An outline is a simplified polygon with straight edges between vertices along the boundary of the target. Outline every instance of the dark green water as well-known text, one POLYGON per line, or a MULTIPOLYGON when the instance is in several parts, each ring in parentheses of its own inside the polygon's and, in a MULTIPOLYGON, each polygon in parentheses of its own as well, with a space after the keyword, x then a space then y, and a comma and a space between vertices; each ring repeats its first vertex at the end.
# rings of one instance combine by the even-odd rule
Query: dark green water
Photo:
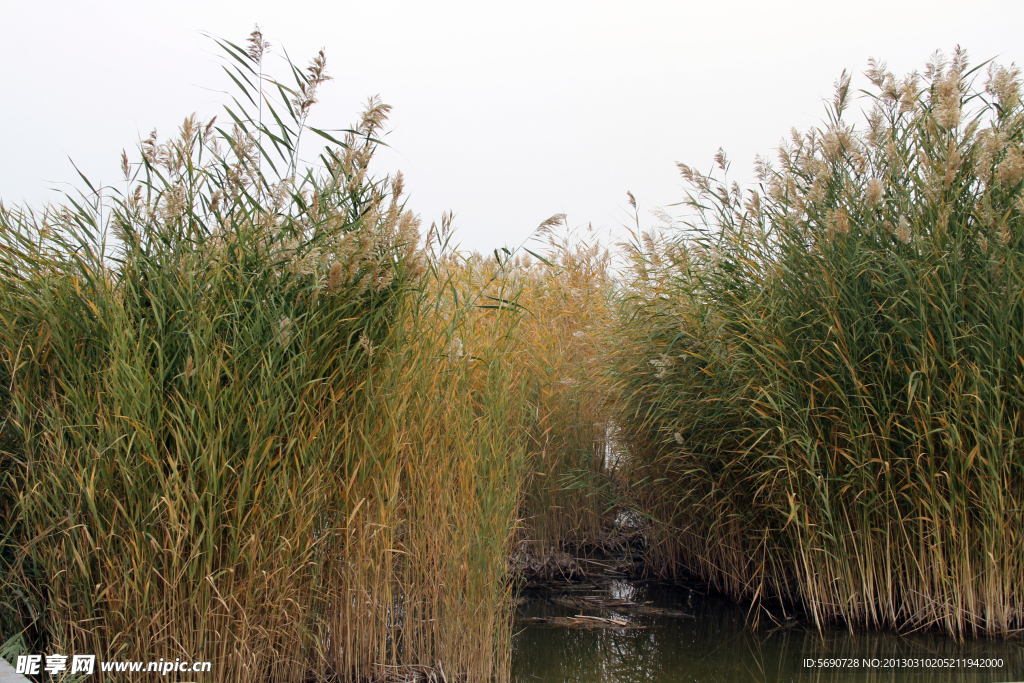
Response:
POLYGON ((553 682, 568 683, 756 682, 761 683, 787 682, 844 683, 848 682, 993 683, 1024 680, 1024 641, 978 640, 960 643, 936 634, 918 633, 899 636, 891 633, 860 633, 853 635, 842 629, 823 634, 799 624, 781 628, 772 621, 753 630, 745 626, 745 608, 699 588, 614 581, 524 593, 519 617, 571 617, 581 613, 608 618, 612 612, 553 604, 551 598, 593 596, 615 597, 689 613, 694 619, 656 616, 625 616, 631 624, 649 626, 643 630, 612 629, 587 631, 547 625, 517 623, 513 646, 513 680, 519 683, 553 682), (807 666, 806 660, 853 660, 858 666, 820 668, 807 666), (1002 660, 1002 666, 975 666, 984 663, 970 660, 1002 660), (940 661, 912 661, 917 660, 952 660, 952 667, 939 667, 940 661))

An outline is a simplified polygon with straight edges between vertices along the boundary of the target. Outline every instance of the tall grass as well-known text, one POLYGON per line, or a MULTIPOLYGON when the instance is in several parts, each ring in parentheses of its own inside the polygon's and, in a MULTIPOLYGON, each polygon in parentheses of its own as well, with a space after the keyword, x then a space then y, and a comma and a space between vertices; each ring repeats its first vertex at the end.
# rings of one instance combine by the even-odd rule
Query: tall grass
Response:
POLYGON ((639 234, 624 281, 617 282, 608 253, 589 241, 554 236, 561 215, 540 226, 541 252, 463 255, 450 246, 450 218, 421 238, 419 220, 404 207, 402 176, 375 178, 369 168, 390 108, 373 98, 356 127, 338 132, 312 128, 307 117, 328 77, 323 53, 284 83, 264 73, 265 42, 257 30, 246 46, 220 41, 238 93, 225 113, 230 125, 188 117, 174 140, 144 140, 137 161, 123 157, 124 189, 96 188, 38 212, 0 207, 0 588, 2 636, 20 633, 36 651, 88 653, 119 660, 210 659, 216 680, 384 679, 427 669, 459 681, 507 680, 512 608, 507 557, 516 542, 537 554, 599 539, 616 515, 608 458, 613 430, 628 452, 631 492, 653 527, 652 569, 663 574, 694 573, 739 598, 799 600, 816 622, 941 628, 955 635, 1016 632, 1024 621, 1021 446, 1024 345, 1024 116, 1018 72, 991 65, 984 90, 962 52, 901 80, 873 63, 866 130, 847 123, 851 80, 842 76, 825 125, 784 144, 777 168, 759 159, 760 189, 748 193, 683 165, 692 219, 683 231, 663 239, 639 234), (300 160, 304 135, 328 142, 313 166, 300 160))
POLYGON ((528 241, 534 249, 501 250, 485 257, 477 253, 460 257, 453 252, 439 264, 443 286, 431 286, 433 292, 456 292, 453 300, 472 301, 478 312, 464 320, 475 321, 483 312, 500 311, 514 312, 514 323, 500 330, 492 328, 482 337, 477 323, 453 332, 445 342, 449 355, 477 363, 476 350, 485 338, 503 339, 500 361, 510 372, 505 392, 519 417, 510 427, 525 450, 520 491, 516 537, 529 553, 538 556, 566 546, 597 542, 612 520, 606 459, 611 421, 611 396, 605 370, 612 281, 609 251, 573 231, 559 232, 566 218, 560 214, 545 220, 528 241), (476 341, 470 342, 465 335, 476 335, 476 341))
POLYGON ((96 188, 41 211, 0 210, 0 448, 0 516, 11 531, 2 538, 4 637, 21 634, 32 651, 92 653, 106 660, 210 660, 217 680, 385 679, 430 670, 451 680, 506 680, 509 676, 511 612, 508 554, 516 538, 551 547, 597 533, 605 517, 598 498, 584 490, 602 477, 607 420, 606 394, 593 391, 607 283, 606 258, 596 247, 576 248, 551 239, 547 256, 463 256, 450 246, 450 218, 420 239, 418 218, 404 208, 402 177, 373 178, 369 169, 389 108, 374 97, 356 127, 339 132, 311 128, 307 117, 327 76, 323 52, 304 70, 288 63, 290 82, 276 81, 264 71, 267 44, 257 29, 245 46, 219 40, 237 93, 226 113, 229 125, 188 117, 174 140, 145 139, 136 162, 123 155, 124 189, 96 188), (314 134, 327 142, 316 165, 303 166, 299 143, 314 134))
MULTIPOLYGON (((749 192, 681 165, 693 219, 665 242, 635 245, 631 285, 624 299, 617 370, 622 402, 619 414, 644 510, 658 523, 661 541, 651 558, 659 572, 693 572, 737 597, 798 599, 817 623, 833 620, 877 626, 935 626, 955 635, 1010 633, 1024 626, 1024 541, 1022 430, 1024 426, 1024 200, 1022 194, 1024 119, 1018 70, 990 65, 983 89, 959 50, 948 63, 937 53, 924 72, 897 79, 881 64, 871 63, 865 128, 847 123, 853 92, 844 73, 823 127, 793 135, 780 149, 778 167, 759 158, 760 188, 749 192)), ((716 159, 723 174, 729 165, 722 153, 716 159)))
MULTIPOLYGON (((5 413, 24 443, 14 455, 23 566, 38 567, 44 583, 33 585, 24 574, 13 578, 24 591, 33 588, 54 649, 125 659, 210 659, 223 681, 267 675, 290 680, 304 677, 312 614, 323 613, 323 571, 364 494, 352 482, 365 470, 388 466, 357 441, 330 438, 334 430, 356 429, 353 419, 373 395, 374 348, 387 345, 392 325, 410 289, 414 232, 401 210, 398 184, 373 183, 365 170, 385 108, 372 102, 358 128, 318 172, 295 173, 298 140, 318 86, 325 80, 322 54, 306 71, 294 70, 296 83, 283 105, 288 117, 272 130, 237 107, 231 128, 187 118, 176 140, 145 142, 137 165, 123 160, 128 190, 106 207, 96 194, 42 215, 7 210, 3 216, 3 361, 11 398, 5 413)), ((255 80, 259 61, 240 48, 225 44, 239 78, 255 80)))
POLYGON ((559 235, 553 225, 546 225, 536 237, 545 244, 535 259, 526 254, 515 271, 522 282, 518 300, 526 312, 516 331, 521 346, 521 364, 528 393, 523 403, 534 408, 526 425, 530 456, 524 487, 521 537, 536 556, 571 545, 599 542, 615 515, 607 459, 611 429, 611 394, 605 370, 612 283, 609 252, 596 241, 575 231, 559 235))
POLYGON ((228 111, 230 127, 187 118, 176 140, 145 140, 139 161, 123 160, 127 189, 119 193, 103 187, 40 214, 5 208, 0 216, 0 351, 3 392, 3 517, 15 529, 4 542, 4 600, 21 610, 3 628, 26 629, 35 646, 114 659, 200 659, 214 661, 216 680, 297 680, 334 673, 357 679, 387 676, 387 666, 428 665, 463 681, 507 678, 509 620, 505 562, 519 500, 523 446, 506 366, 499 362, 514 309, 485 310, 446 295, 437 259, 419 243, 416 217, 403 209, 401 176, 375 180, 367 172, 388 108, 372 99, 358 126, 339 136, 308 127, 306 118, 326 77, 323 53, 305 70, 291 66, 292 86, 263 74, 264 41, 256 32, 247 47, 221 42, 240 93, 228 111), (318 166, 299 169, 299 139, 314 132, 329 140, 318 166), (458 333, 479 349, 473 364, 452 361, 443 341, 458 333), (481 329, 479 343, 462 329, 481 329))

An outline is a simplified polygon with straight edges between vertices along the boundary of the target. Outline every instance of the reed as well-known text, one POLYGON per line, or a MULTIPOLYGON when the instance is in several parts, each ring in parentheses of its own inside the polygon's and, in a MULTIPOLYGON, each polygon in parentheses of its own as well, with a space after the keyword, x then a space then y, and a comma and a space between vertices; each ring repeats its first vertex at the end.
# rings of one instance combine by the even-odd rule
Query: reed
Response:
POLYGON ((8 649, 96 654, 101 660, 209 659, 216 680, 385 680, 423 670, 460 681, 508 680, 512 621, 508 559, 513 542, 528 538, 548 547, 597 533, 607 516, 587 487, 602 477, 608 394, 594 391, 607 289, 607 258, 598 248, 547 239, 548 256, 464 256, 451 246, 450 215, 420 239, 418 218, 404 207, 402 177, 374 178, 369 169, 389 108, 373 97, 357 125, 338 134, 308 126, 308 115, 328 77, 323 52, 305 70, 288 63, 290 81, 275 80, 264 69, 269 45, 257 29, 245 46, 218 40, 237 93, 227 111, 228 127, 188 117, 174 140, 145 139, 136 162, 123 155, 124 189, 94 188, 42 211, 0 209, 0 455, 2 550, 3 639, 8 649), (313 134, 328 142, 314 167, 300 164, 300 142, 313 134))
MULTIPOLYGON (((519 417, 510 426, 525 449, 519 502, 516 539, 522 548, 536 557, 572 545, 598 543, 614 517, 614 502, 606 459, 611 425, 611 395, 604 364, 612 285, 609 252, 598 243, 565 228, 565 216, 557 215, 541 224, 528 241, 533 249, 503 250, 487 256, 475 254, 457 258, 454 252, 444 263, 446 284, 436 291, 452 290, 458 282, 462 289, 454 300, 472 301, 481 312, 504 311, 514 314, 514 322, 502 330, 492 329, 483 338, 498 336, 504 338, 500 362, 507 366, 511 378, 505 390, 519 417)), ((480 332, 475 343, 455 334, 443 342, 451 355, 469 359, 480 342, 480 332)))
POLYGON ((290 65, 291 85, 271 79, 262 68, 267 45, 257 30, 245 47, 219 40, 239 94, 227 111, 231 126, 187 118, 175 140, 146 139, 137 162, 123 158, 126 190, 97 188, 41 213, 5 208, 0 215, 2 426, 2 495, 4 593, 4 640, 21 630, 36 651, 92 653, 105 660, 203 659, 213 661, 217 681, 294 680, 333 675, 359 680, 388 677, 395 667, 428 666, 456 680, 505 680, 508 675, 510 620, 506 560, 519 502, 525 446, 514 378, 503 361, 518 314, 514 306, 481 309, 442 266, 452 254, 420 243, 417 218, 404 209, 401 177, 374 179, 368 168, 389 108, 372 98, 358 125, 339 136, 307 126, 306 119, 327 76, 322 52, 305 71, 290 65), (314 133, 329 141, 316 167, 299 168, 299 140, 314 133), (447 351, 455 337, 474 349, 460 360, 447 351))
POLYGON ((691 189, 684 203, 693 213, 681 232, 633 245, 631 280, 622 301, 616 369, 621 403, 619 417, 643 511, 657 522, 660 542, 651 559, 658 572, 693 572, 738 598, 800 600, 817 623, 835 620, 881 627, 937 627, 953 635, 1012 633, 1024 625, 1024 595, 1017 579, 1024 571, 1021 444, 1024 347, 1022 149, 1024 119, 1018 70, 989 65, 984 87, 974 85, 980 73, 959 49, 949 62, 937 53, 924 72, 898 79, 881 64, 870 63, 867 117, 861 129, 846 120, 853 93, 848 75, 841 76, 824 125, 783 143, 777 167, 759 158, 759 188, 745 193, 723 179, 729 161, 719 153, 717 177, 679 166, 691 189))
POLYGON ((528 389, 525 404, 534 408, 527 424, 530 458, 524 486, 521 538, 532 553, 541 556, 553 549, 561 550, 568 545, 598 544, 616 516, 614 483, 611 478, 612 395, 606 371, 613 279, 609 251, 589 236, 578 231, 557 231, 554 225, 543 226, 535 238, 543 244, 542 254, 527 255, 518 263, 522 286, 518 301, 526 310, 516 334, 522 345, 522 364, 528 389))
MULTIPOLYGON (((273 131, 237 106, 229 129, 187 118, 177 138, 161 145, 151 136, 137 164, 123 163, 128 189, 104 204, 99 192, 41 215, 6 210, 3 216, 3 362, 10 395, 4 414, 23 441, 11 458, 21 535, 20 567, 38 567, 42 584, 16 572, 13 582, 25 592, 33 591, 53 651, 92 652, 108 659, 209 659, 219 680, 302 679, 314 616, 324 613, 322 559, 332 554, 362 495, 349 484, 374 454, 329 437, 372 397, 373 347, 384 346, 413 278, 409 221, 401 215, 399 183, 373 182, 365 171, 385 108, 372 101, 359 127, 321 169, 300 175, 294 165, 306 114, 325 78, 322 53, 287 92, 286 117, 273 131)), ((256 79, 259 58, 225 43, 239 79, 256 79)))

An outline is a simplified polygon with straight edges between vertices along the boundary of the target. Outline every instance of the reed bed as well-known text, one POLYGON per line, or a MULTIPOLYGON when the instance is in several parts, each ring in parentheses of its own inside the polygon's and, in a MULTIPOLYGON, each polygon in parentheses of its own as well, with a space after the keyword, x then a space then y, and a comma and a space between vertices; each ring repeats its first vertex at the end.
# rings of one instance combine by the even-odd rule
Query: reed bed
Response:
MULTIPOLYGON (((204 659, 214 662, 217 680, 298 680, 307 676, 311 641, 323 617, 354 597, 333 592, 332 572, 350 534, 379 551, 391 540, 358 525, 361 506, 386 519, 392 470, 388 451, 372 451, 366 437, 382 430, 359 420, 374 403, 376 373, 417 278, 415 221, 401 210, 401 179, 372 181, 366 169, 388 108, 372 100, 357 128, 326 154, 321 168, 298 170, 298 142, 318 89, 326 79, 322 53, 305 71, 293 67, 294 86, 280 89, 279 112, 260 100, 263 41, 255 34, 248 49, 222 42, 248 106, 265 106, 278 123, 268 127, 236 100, 230 127, 186 118, 178 137, 162 144, 151 135, 136 164, 123 157, 126 190, 103 201, 102 189, 39 215, 9 210, 3 213, 3 373, 10 392, 3 415, 22 443, 9 457, 20 537, 10 581, 29 602, 52 651, 94 653, 102 659, 204 659), (372 473, 384 480, 378 491, 365 484, 372 473)), ((374 630, 344 651, 346 662, 383 643, 381 616, 374 630)), ((358 589, 388 593, 388 563, 378 561, 358 589)))
POLYGON ((4 650, 92 653, 105 660, 208 659, 222 681, 381 680, 427 672, 459 682, 509 679, 513 548, 535 555, 599 542, 627 501, 650 525, 649 568, 662 575, 695 574, 738 599, 800 601, 816 623, 939 628, 954 635, 1015 633, 1024 627, 1021 432, 1024 414, 1024 112, 1018 71, 989 65, 983 89, 961 51, 901 80, 872 62, 866 128, 847 123, 851 79, 841 77, 824 127, 792 135, 775 165, 759 159, 760 189, 748 192, 682 165, 692 220, 663 236, 637 232, 624 271, 590 237, 560 233, 564 215, 541 224, 532 249, 465 255, 452 246, 450 214, 421 236, 419 219, 405 207, 402 176, 376 178, 369 168, 390 108, 372 97, 356 127, 338 132, 310 127, 307 117, 328 77, 323 53, 278 81, 264 72, 267 44, 257 29, 244 46, 218 40, 237 92, 222 124, 188 117, 173 140, 145 139, 135 162, 123 155, 124 188, 94 188, 37 212, 0 206, 0 622, 4 650), (313 166, 300 161, 300 143, 314 135, 327 144, 313 166))
POLYGON ((859 127, 847 121, 854 95, 848 75, 841 76, 824 125, 785 141, 776 164, 758 159, 759 188, 746 192, 724 179, 729 163, 722 152, 711 176, 682 165, 690 217, 676 232, 637 240, 622 301, 616 369, 621 394, 618 420, 633 468, 633 486, 644 513, 655 522, 659 542, 650 557, 656 572, 694 573, 738 598, 799 600, 816 624, 832 621, 880 627, 936 627, 955 636, 1015 633, 1024 626, 1024 540, 1022 430, 1024 423, 1024 201, 1022 191, 1024 117, 1018 69, 971 67, 959 49, 949 61, 937 53, 923 72, 898 79, 880 63, 869 64, 866 119, 859 127))
POLYGON ((587 231, 558 231, 556 225, 543 225, 535 238, 543 244, 542 254, 527 252, 512 271, 522 280, 518 302, 526 309, 517 331, 528 393, 523 404, 534 407, 527 426, 530 457, 523 493, 521 540, 535 557, 573 545, 599 544, 616 517, 616 490, 609 459, 613 429, 611 388, 606 370, 613 282, 610 253, 587 231))
POLYGON ((608 524, 607 499, 599 485, 605 481, 604 452, 608 419, 607 392, 601 394, 591 380, 601 376, 594 349, 604 337, 595 329, 593 338, 579 332, 598 326, 607 301, 606 253, 596 246, 554 237, 552 229, 560 216, 544 223, 534 236, 544 244, 544 255, 498 251, 494 255, 464 254, 449 246, 451 215, 430 231, 426 247, 427 279, 403 327, 405 360, 395 366, 386 395, 400 397, 407 433, 400 441, 407 454, 405 476, 407 496, 401 503, 399 612, 418 627, 401 629, 398 652, 416 654, 423 665, 445 661, 444 670, 470 680, 506 680, 509 674, 513 601, 508 560, 515 544, 533 554, 595 539, 608 524))
POLYGON ((508 558, 514 542, 527 538, 555 547, 600 527, 604 512, 586 488, 601 476, 607 423, 605 397, 588 389, 597 372, 598 319, 606 300, 606 255, 549 239, 547 256, 463 256, 450 245, 450 215, 422 237, 418 218, 404 208, 402 176, 374 178, 368 170, 390 108, 371 98, 357 126, 339 133, 309 127, 307 117, 328 77, 323 52, 305 70, 289 64, 288 82, 269 77, 263 61, 269 46, 257 29, 244 46, 218 40, 237 93, 221 124, 189 117, 173 140, 145 139, 135 162, 123 154, 124 188, 93 188, 40 212, 0 207, 0 501, 3 617, 6 650, 91 653, 104 660, 209 659, 221 681, 378 680, 428 671, 452 681, 508 680, 512 622, 508 558), (313 167, 300 163, 300 141, 314 135, 329 143, 313 167))

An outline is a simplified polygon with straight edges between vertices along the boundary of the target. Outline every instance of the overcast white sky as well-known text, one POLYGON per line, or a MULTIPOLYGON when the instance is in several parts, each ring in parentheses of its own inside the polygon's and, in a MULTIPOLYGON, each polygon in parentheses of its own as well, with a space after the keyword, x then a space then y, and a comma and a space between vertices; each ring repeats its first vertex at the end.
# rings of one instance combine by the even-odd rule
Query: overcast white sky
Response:
POLYGON ((243 2, 179 0, 2 2, 0 9, 0 199, 37 206, 77 179, 69 158, 94 182, 117 183, 120 149, 132 151, 153 127, 168 137, 188 113, 217 114, 229 86, 218 51, 204 32, 240 43, 258 22, 278 55, 282 47, 302 65, 323 46, 334 81, 325 86, 313 125, 341 128, 353 122, 367 97, 377 93, 392 106, 390 148, 379 153, 379 172, 404 171, 411 207, 429 223, 451 208, 463 247, 485 250, 520 243, 548 215, 565 211, 572 226, 587 223, 613 231, 628 220, 625 191, 632 190, 644 212, 682 199, 676 160, 708 170, 719 146, 733 159, 732 179, 749 183, 754 154, 769 154, 791 127, 806 128, 819 120, 835 79, 847 67, 861 88, 868 57, 884 58, 898 75, 922 66, 934 50, 965 46, 975 63, 995 56, 1001 63, 1024 63, 1024 1, 868 0, 857 2, 657 2, 543 1, 491 2, 247 0, 243 2))

